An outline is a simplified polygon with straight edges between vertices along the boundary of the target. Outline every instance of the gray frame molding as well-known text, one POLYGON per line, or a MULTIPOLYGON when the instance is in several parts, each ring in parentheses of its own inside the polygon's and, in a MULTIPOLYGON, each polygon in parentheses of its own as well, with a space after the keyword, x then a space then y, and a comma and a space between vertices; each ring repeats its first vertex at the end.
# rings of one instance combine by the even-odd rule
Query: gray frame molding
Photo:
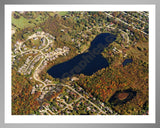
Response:
POLYGON ((28 128, 28 127, 32 128, 39 127, 37 128, 49 127, 64 128, 62 127, 75 128, 82 128, 80 127, 87 128, 98 128, 96 127, 103 128, 151 128, 159 128, 160 126, 160 101, 159 99, 160 95, 159 90, 160 92, 160 85, 159 87, 160 81, 159 77, 160 75, 160 57, 157 55, 160 55, 160 50, 157 48, 160 48, 160 43, 157 42, 159 40, 160 36, 160 26, 158 23, 160 23, 160 16, 159 18, 160 12, 160 1, 158 0, 111 0, 113 1, 105 0, 79 0, 81 1, 75 0, 27 0, 0 0, 0 34, 0 56, 1 60, 0 61, 0 67, 1 71, 0 74, 1 75, 0 79, 1 83, 0 84, 0 102, 1 100, 0 107, 0 128, 28 128), (5 75, 4 68, 4 30, 4 5, 7 4, 155 4, 156 6, 156 53, 156 101, 156 123, 154 124, 4 124, 4 73, 5 75))

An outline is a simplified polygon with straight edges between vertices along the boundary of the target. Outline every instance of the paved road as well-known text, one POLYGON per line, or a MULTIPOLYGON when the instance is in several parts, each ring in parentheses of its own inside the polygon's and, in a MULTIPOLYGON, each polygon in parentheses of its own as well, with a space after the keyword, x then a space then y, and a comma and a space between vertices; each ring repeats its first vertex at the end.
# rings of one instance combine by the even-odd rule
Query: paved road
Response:
MULTIPOLYGON (((21 47, 24 42, 22 42, 20 43, 18 48, 20 52, 21 55, 28 52, 32 51, 36 51, 40 53, 41 56, 43 56, 43 58, 39 64, 34 71, 33 76, 34 79, 39 82, 43 84, 43 85, 40 89, 41 93, 42 92, 44 87, 48 86, 48 84, 47 84, 40 79, 39 78, 38 73, 39 67, 42 65, 43 61, 49 56, 47 56, 41 51, 43 50, 48 47, 48 46, 50 42, 47 38, 46 36, 46 38, 48 41, 47 45, 42 49, 38 50, 34 49, 30 49, 26 51, 22 51, 21 48, 21 47)), ((78 92, 74 89, 68 85, 60 84, 63 86, 68 88, 80 96, 79 97, 76 101, 77 101, 82 98, 86 100, 87 101, 101 112, 101 113, 106 114, 106 112, 105 112, 100 108, 92 102, 78 92)), ((51 112, 52 115, 56 114, 54 113, 47 107, 43 106, 45 108, 45 112, 48 114, 50 114, 51 112), (47 110, 49 111, 50 113, 48 113, 47 110)), ((26 70, 28 69, 30 65, 39 54, 35 57, 34 57, 26 69, 26 70)), ((27 39, 30 39, 36 36, 31 36, 27 39)), ((73 105, 71 104, 67 104, 67 108, 69 105, 73 105)))
POLYGON ((104 114, 107 114, 96 105, 89 100, 83 96, 78 92, 71 87, 67 85, 63 85, 65 84, 61 85, 64 86, 68 88, 79 95, 81 99, 82 98, 85 99, 87 101, 95 107, 101 112, 104 114))
POLYGON ((145 24, 149 24, 147 23, 146 22, 139 19, 130 15, 131 14, 126 13, 122 11, 122 13, 126 14, 132 18, 130 19, 135 19, 145 24))

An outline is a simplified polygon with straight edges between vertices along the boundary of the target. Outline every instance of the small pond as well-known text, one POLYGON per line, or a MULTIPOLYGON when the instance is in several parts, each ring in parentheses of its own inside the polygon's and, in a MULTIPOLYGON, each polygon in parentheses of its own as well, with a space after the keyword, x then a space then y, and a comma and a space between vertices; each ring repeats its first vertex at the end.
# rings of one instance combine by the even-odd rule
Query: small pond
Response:
POLYGON ((131 59, 125 59, 123 63, 122 62, 123 66, 125 66, 130 63, 132 63, 133 60, 131 59))
POLYGON ((128 90, 119 91, 115 92, 115 93, 109 100, 109 102, 115 106, 117 105, 124 104, 129 101, 131 100, 136 96, 137 92, 132 90, 133 89, 126 89, 128 90))

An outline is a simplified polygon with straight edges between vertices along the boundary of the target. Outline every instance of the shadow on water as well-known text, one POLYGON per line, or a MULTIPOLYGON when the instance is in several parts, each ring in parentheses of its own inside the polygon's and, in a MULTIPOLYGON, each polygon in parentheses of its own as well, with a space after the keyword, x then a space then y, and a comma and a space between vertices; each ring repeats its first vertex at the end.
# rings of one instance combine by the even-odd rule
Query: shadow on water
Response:
POLYGON ((91 43, 91 45, 89 49, 88 48, 88 52, 84 53, 78 55, 72 59, 62 63, 55 65, 52 67, 46 72, 50 73, 48 74, 55 78, 63 78, 70 77, 76 74, 82 74, 90 76, 91 75, 101 69, 104 68, 108 67, 109 65, 108 61, 101 55, 101 53, 104 49, 105 48, 116 39, 116 36, 112 34, 108 33, 102 33, 97 36, 96 37, 91 43))

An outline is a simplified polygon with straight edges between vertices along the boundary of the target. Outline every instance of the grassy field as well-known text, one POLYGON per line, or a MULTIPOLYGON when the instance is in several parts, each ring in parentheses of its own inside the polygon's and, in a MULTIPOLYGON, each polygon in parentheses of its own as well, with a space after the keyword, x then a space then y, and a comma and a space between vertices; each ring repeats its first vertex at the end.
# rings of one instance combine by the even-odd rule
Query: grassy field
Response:
POLYGON ((39 38, 35 40, 34 39, 30 39, 24 43, 28 48, 33 48, 34 46, 37 50, 38 48, 39 47, 41 43, 41 39, 39 38))
POLYGON ((48 12, 49 15, 53 17, 55 14, 59 14, 61 16, 67 15, 68 13, 68 11, 60 11, 56 12, 48 12))
POLYGON ((42 17, 40 14, 37 18, 33 19, 27 19, 22 16, 21 15, 19 19, 14 19, 16 18, 12 17, 12 23, 17 27, 23 29, 29 27, 33 27, 39 24, 40 23, 44 22, 48 17, 45 17, 44 19, 44 16, 42 17))
POLYGON ((143 61, 144 62, 148 63, 148 43, 146 42, 139 42, 134 46, 136 47, 130 47, 126 52, 128 55, 133 56, 138 59, 143 61))
POLYGON ((59 13, 58 11, 59 15, 63 16, 68 14, 68 11, 60 11, 59 13))

